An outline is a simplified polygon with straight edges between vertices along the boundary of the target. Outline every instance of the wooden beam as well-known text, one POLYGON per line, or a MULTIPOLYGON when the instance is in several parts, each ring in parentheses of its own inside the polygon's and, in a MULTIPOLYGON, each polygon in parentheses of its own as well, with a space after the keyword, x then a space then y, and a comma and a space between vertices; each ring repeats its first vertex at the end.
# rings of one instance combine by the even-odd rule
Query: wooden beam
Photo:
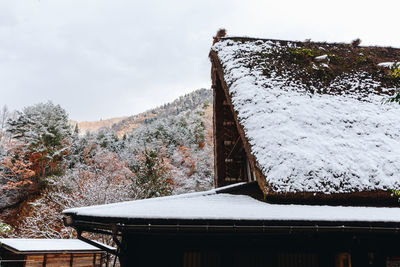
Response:
POLYGON ((240 140, 240 134, 234 144, 233 148, 231 150, 228 155, 228 159, 229 158, 237 146, 240 140))
POLYGON ((113 255, 119 256, 117 252, 116 251, 109 248, 91 240, 84 237, 78 232, 78 239, 83 241, 89 244, 107 252, 113 255))
POLYGON ((235 122, 233 121, 224 121, 223 124, 223 126, 234 126, 235 124, 235 122))
POLYGON ((231 177, 225 177, 224 180, 226 181, 233 182, 240 181, 240 179, 239 178, 231 177))
POLYGON ((234 142, 230 140, 225 140, 224 143, 225 146, 230 146, 234 144, 234 142))
POLYGON ((244 164, 244 161, 232 159, 233 158, 227 158, 226 160, 225 158, 225 163, 236 164, 244 164))

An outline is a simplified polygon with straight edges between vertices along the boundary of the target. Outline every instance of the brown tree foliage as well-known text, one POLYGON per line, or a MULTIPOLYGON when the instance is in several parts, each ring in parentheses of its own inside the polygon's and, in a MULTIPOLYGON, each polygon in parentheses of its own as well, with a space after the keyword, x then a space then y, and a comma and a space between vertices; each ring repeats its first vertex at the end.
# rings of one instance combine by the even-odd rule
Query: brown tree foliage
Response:
POLYGON ((1 168, 0 175, 6 182, 2 189, 6 190, 19 187, 25 185, 32 184, 35 173, 32 169, 32 163, 28 160, 26 160, 23 151, 18 147, 17 147, 8 152, 10 154, 0 161, 1 168))

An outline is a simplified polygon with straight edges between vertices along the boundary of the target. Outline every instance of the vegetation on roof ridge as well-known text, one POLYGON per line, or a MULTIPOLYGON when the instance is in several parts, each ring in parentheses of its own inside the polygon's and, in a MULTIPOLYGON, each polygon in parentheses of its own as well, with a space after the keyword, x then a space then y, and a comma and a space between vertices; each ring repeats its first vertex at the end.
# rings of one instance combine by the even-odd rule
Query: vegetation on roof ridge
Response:
POLYGON ((305 85, 307 89, 310 93, 338 94, 356 93, 363 96, 373 93, 378 94, 394 95, 396 88, 400 88, 400 72, 396 67, 388 68, 377 65, 383 62, 400 62, 400 49, 385 47, 362 47, 358 46, 359 42, 353 42, 352 44, 338 43, 327 43, 306 41, 306 42, 274 40, 236 37, 229 37, 222 40, 230 40, 243 43, 251 42, 253 45, 260 46, 268 42, 271 47, 260 51, 256 49, 248 54, 243 54, 239 50, 236 56, 247 59, 245 65, 251 68, 262 68, 262 73, 267 77, 276 76, 287 77, 289 82, 293 83, 296 82, 305 85), (341 82, 344 78, 355 75, 362 81, 367 81, 367 85, 363 88, 355 88, 351 82, 341 82), (335 84, 338 80, 340 84, 335 84))
POLYGON ((365 46, 360 46, 361 41, 360 39, 356 39, 351 42, 352 43, 338 42, 316 41, 312 41, 311 39, 307 39, 303 41, 297 40, 274 39, 272 38, 262 38, 243 36, 224 36, 219 38, 219 41, 228 40, 239 41, 243 42, 248 41, 260 41, 279 42, 282 44, 292 43, 293 44, 299 44, 310 43, 324 45, 335 45, 350 46, 354 46, 354 42, 358 44, 355 46, 364 47, 385 48, 393 49, 396 50, 400 50, 400 46, 399 48, 390 46, 381 46, 377 45, 365 46))

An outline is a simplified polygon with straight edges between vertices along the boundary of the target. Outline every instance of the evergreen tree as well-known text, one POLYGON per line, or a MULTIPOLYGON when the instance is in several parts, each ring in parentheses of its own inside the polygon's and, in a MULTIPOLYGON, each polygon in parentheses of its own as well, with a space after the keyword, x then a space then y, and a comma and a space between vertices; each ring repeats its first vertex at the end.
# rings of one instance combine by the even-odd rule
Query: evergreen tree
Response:
POLYGON ((67 153, 70 142, 71 131, 66 111, 58 105, 55 105, 51 102, 37 104, 24 108, 22 112, 18 112, 16 118, 8 120, 8 131, 12 134, 14 138, 19 140, 24 144, 27 156, 33 164, 34 170, 39 177, 44 177, 48 171, 53 171, 57 170, 59 164, 67 153))
POLYGON ((136 165, 131 167, 132 172, 135 174, 134 181, 134 186, 143 190, 144 195, 148 198, 170 195, 172 192, 173 187, 173 183, 171 177, 169 177, 169 172, 162 159, 158 154, 156 150, 145 150, 139 157, 139 159, 136 165))

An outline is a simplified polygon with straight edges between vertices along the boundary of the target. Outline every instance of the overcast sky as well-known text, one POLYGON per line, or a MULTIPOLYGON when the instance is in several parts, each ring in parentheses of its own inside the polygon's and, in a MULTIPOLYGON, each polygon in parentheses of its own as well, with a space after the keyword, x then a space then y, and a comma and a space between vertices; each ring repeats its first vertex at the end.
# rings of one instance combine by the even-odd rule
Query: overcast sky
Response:
POLYGON ((29 105, 50 100, 66 109, 72 120, 95 120, 134 114, 170 101, 181 95, 197 89, 210 87, 210 66, 208 55, 213 36, 220 27, 227 28, 228 35, 297 40, 304 40, 349 42, 360 37, 363 45, 380 45, 400 47, 399 20, 400 0, 355 1, 347 0, 324 1, 246 0, 160 0, 0 0, 0 106, 6 105, 13 110, 29 105))

